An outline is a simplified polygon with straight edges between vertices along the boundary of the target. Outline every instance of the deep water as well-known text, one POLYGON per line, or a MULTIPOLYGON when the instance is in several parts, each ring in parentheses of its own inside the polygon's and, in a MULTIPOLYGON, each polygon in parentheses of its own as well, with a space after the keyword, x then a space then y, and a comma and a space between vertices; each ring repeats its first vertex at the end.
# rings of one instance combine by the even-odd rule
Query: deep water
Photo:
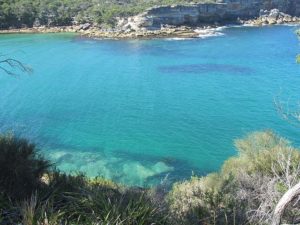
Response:
POLYGON ((279 95, 282 100, 289 101, 291 107, 295 106, 300 98, 300 65, 295 64, 295 58, 300 49, 294 27, 281 26, 259 28, 231 28, 224 30, 224 36, 189 40, 137 40, 123 41, 83 39, 70 34, 14 35, 0 35, 1 53, 19 60, 31 66, 34 71, 31 75, 21 74, 14 78, 1 73, 0 80, 0 128, 2 132, 12 131, 37 143, 42 152, 55 161, 58 168, 69 172, 81 170, 91 176, 102 176, 131 185, 149 185, 157 183, 166 176, 172 181, 190 177, 192 173, 201 175, 218 170, 226 159, 236 154, 233 140, 253 131, 271 129, 290 140, 296 145, 300 144, 300 128, 289 123, 281 118, 274 105, 274 97, 279 95))

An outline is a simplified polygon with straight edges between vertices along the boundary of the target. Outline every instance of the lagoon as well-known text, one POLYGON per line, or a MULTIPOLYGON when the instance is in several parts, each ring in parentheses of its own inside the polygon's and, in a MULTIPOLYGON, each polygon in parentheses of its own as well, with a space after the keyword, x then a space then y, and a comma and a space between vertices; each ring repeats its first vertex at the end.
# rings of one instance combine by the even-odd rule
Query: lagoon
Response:
POLYGON ((31 75, 22 74, 15 78, 0 74, 0 131, 5 132, 12 131, 35 142, 44 154, 55 162, 58 168, 67 172, 81 171, 90 176, 102 176, 129 185, 145 186, 157 184, 166 177, 171 182, 188 178, 193 174, 202 175, 218 170, 224 161, 235 154, 234 139, 242 137, 252 131, 271 129, 292 141, 295 145, 299 146, 299 128, 282 119, 276 110, 274 99, 277 95, 295 105, 300 97, 300 66, 296 64, 295 58, 299 50, 299 43, 295 34, 296 27, 286 26, 275 26, 259 28, 250 27, 228 28, 222 31, 223 35, 215 37, 183 40, 173 39, 131 40, 96 40, 81 38, 71 34, 44 34, 0 35, 0 51, 29 65, 35 70, 31 75))

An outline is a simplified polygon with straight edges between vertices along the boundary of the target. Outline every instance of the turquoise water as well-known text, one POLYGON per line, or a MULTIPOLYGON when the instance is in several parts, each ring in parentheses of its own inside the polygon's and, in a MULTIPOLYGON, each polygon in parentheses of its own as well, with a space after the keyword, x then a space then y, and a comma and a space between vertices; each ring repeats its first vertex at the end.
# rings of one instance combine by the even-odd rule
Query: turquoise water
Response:
POLYGON ((172 181, 190 177, 192 173, 201 175, 217 170, 227 158, 236 154, 232 141, 252 131, 267 129, 271 129, 293 141, 295 145, 299 144, 299 128, 292 125, 281 119, 274 107, 273 99, 280 92, 283 99, 300 99, 300 65, 296 65, 295 56, 300 50, 297 38, 294 33, 295 27, 279 26, 260 28, 232 28, 224 30, 224 36, 190 40, 137 40, 123 41, 83 39, 70 34, 14 35, 0 35, 1 52, 18 59, 35 69, 32 75, 24 75, 14 78, 4 75, 0 76, 0 130, 14 132, 37 143, 40 149, 53 160, 60 169, 69 172, 80 170, 91 176, 101 175, 131 185, 149 185, 157 183, 166 176, 172 181))

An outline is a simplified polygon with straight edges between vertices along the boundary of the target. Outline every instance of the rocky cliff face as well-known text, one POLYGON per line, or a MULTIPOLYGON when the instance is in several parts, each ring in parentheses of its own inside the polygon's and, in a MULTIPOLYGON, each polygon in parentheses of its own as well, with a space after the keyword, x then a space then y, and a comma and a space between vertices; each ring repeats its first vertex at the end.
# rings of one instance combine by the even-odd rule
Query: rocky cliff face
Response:
POLYGON ((237 19, 252 19, 260 16, 261 10, 270 10, 276 8, 281 12, 289 14, 293 16, 300 16, 300 0, 221 0, 217 3, 204 3, 185 5, 164 6, 154 7, 149 9, 143 13, 136 16, 125 19, 119 21, 119 26, 123 29, 139 30, 143 29, 148 30, 161 28, 164 25, 172 25, 177 26, 188 25, 190 26, 208 23, 227 23, 237 21, 237 19))

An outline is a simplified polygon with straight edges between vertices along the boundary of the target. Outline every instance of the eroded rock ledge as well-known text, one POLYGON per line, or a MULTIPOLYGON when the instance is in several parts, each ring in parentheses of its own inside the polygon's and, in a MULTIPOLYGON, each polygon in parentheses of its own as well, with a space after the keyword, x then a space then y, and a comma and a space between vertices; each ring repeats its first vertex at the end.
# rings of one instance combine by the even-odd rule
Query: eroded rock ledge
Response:
MULTIPOLYGON (((300 16, 300 0, 220 0, 216 3, 203 3, 183 5, 159 6, 151 8, 142 13, 132 17, 119 19, 117 28, 124 31, 152 30, 156 30, 167 24, 167 25, 178 26, 199 26, 207 24, 214 25, 234 23, 241 21, 245 21, 257 18, 264 15, 261 13, 269 10, 276 9, 284 14, 285 18, 287 14, 293 17, 300 16)), ((288 18, 286 22, 291 22, 288 18)))

